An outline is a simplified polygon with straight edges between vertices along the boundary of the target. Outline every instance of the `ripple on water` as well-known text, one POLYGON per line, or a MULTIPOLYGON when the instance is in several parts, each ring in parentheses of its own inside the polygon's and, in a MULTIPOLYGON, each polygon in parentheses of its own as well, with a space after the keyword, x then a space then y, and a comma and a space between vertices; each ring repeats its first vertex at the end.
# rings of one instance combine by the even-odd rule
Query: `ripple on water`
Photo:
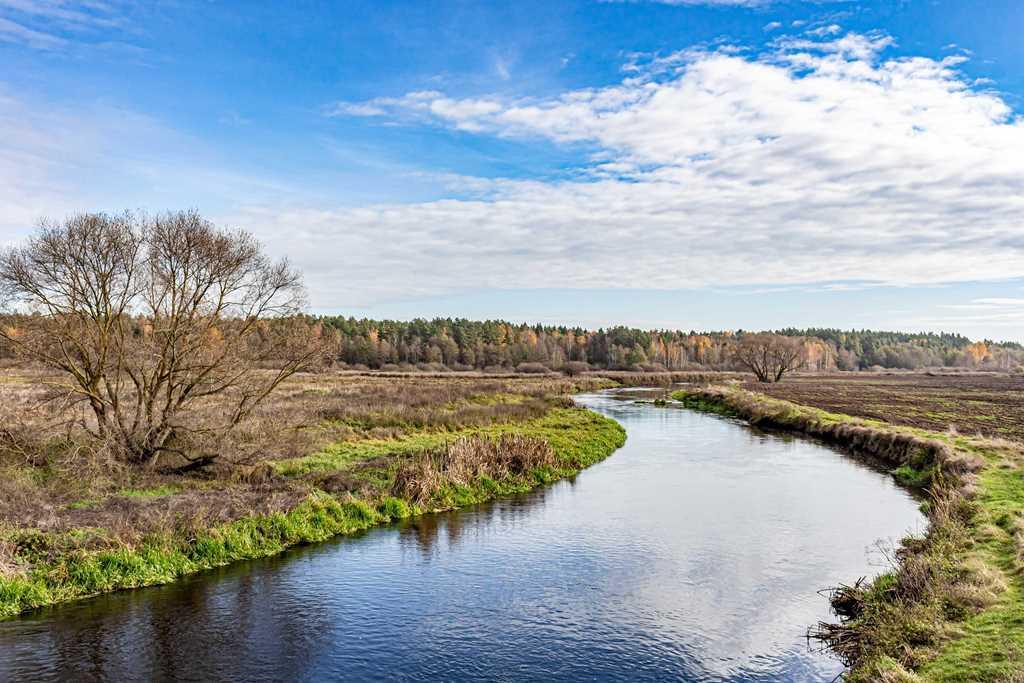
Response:
POLYGON ((525 495, 454 513, 436 515, 209 573, 169 586, 101 597, 0 623, 0 680, 133 679, 197 680, 362 679, 427 680, 676 680, 709 681, 830 680, 841 669, 835 661, 806 647, 805 628, 830 614, 816 590, 877 572, 869 549, 877 539, 895 539, 923 524, 915 501, 883 475, 816 443, 757 431, 731 420, 597 394, 580 397, 580 402, 622 422, 629 441, 616 455, 569 480, 525 495))

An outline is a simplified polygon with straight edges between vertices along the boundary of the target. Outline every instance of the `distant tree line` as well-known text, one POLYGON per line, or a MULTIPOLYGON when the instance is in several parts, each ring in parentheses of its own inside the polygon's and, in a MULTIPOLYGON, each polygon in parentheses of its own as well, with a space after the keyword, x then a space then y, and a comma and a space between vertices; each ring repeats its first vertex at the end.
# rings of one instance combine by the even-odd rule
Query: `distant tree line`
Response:
MULTIPOLYGON (((331 356, 328 360, 351 366, 379 369, 404 369, 410 365, 438 369, 563 369, 640 369, 644 370, 733 369, 737 367, 736 351, 744 338, 756 334, 740 330, 709 332, 638 329, 620 326, 591 330, 578 327, 518 324, 498 320, 478 321, 444 318, 403 321, 360 319, 336 315, 309 319, 331 356)), ((1024 347, 1018 344, 971 340, 955 333, 908 333, 814 328, 778 330, 779 335, 801 339, 800 367, 812 370, 909 369, 944 366, 1008 371, 1024 364, 1024 347)))

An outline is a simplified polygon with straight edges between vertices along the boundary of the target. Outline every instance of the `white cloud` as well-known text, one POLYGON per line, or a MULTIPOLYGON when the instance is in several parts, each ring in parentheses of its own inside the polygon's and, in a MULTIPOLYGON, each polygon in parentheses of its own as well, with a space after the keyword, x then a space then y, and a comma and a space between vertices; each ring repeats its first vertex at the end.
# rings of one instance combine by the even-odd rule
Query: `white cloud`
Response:
POLYGON ((1016 316, 1024 314, 1024 299, 1016 298, 988 297, 990 298, 976 298, 965 304, 947 304, 942 306, 942 308, 968 311, 998 311, 995 315, 999 316, 1012 315, 1016 316), (1021 309, 1016 311, 1011 309, 1021 309))
POLYGON ((841 32, 841 27, 836 24, 828 24, 830 25, 821 26, 817 28, 809 30, 806 33, 814 36, 823 37, 837 34, 841 32))
POLYGON ((1002 306, 1015 306, 1024 307, 1024 298, 1000 298, 981 298, 973 300, 974 303, 983 305, 1002 306))
POLYGON ((506 81, 511 79, 510 60, 502 56, 497 56, 494 61, 494 69, 497 76, 502 80, 506 81))
POLYGON ((410 273, 385 286, 398 292, 409 286, 432 291, 469 286, 679 287, 710 284, 789 283, 854 280, 917 284, 1023 276, 1024 126, 997 95, 974 91, 956 68, 959 58, 881 58, 890 36, 848 34, 823 41, 785 40, 776 52, 752 58, 717 52, 681 52, 671 57, 674 67, 632 76, 616 86, 567 92, 553 99, 509 101, 494 97, 458 98, 417 94, 371 105, 397 116, 513 139, 537 137, 591 149, 594 161, 575 180, 555 182, 493 181, 487 194, 476 198, 272 219, 282 225, 305 224, 313 241, 344 235, 346 253, 359 253, 366 234, 375 234, 376 254, 410 273))
MULTIPOLYGON (((867 34, 849 33, 843 37, 828 41, 807 39, 781 38, 774 42, 776 46, 790 53, 802 51, 834 53, 847 58, 864 61, 870 60, 894 43, 892 37, 882 33, 867 34)), ((947 65, 956 63, 948 60, 963 60, 959 57, 949 57, 943 63, 947 65)), ((798 54, 786 54, 786 59, 803 58, 798 54)), ((832 33, 817 34, 813 31, 807 33, 817 35, 821 37, 832 33)))
POLYGON ((112 4, 105 2, 65 0, 0 0, 0 10, 32 17, 39 18, 72 28, 95 27, 109 28, 122 25, 122 21, 118 16, 112 4))
POLYGON ((325 113, 455 129, 530 144, 537 139, 578 149, 589 159, 565 179, 513 180, 450 176, 450 196, 432 201, 341 207, 331 196, 303 197, 296 191, 217 170, 215 156, 196 153, 197 145, 122 112, 98 112, 86 122, 40 106, 29 108, 0 92, 0 228, 8 239, 40 215, 97 207, 83 186, 94 175, 126 202, 135 202, 130 183, 146 183, 146 197, 164 198, 165 207, 196 206, 224 221, 251 229, 277 254, 287 254, 306 272, 315 306, 337 308, 478 288, 665 288, 772 284, 791 287, 826 282, 925 284, 1024 277, 1024 125, 996 94, 976 90, 956 68, 960 58, 885 58, 888 36, 848 34, 820 41, 791 39, 760 56, 734 50, 686 50, 654 59, 638 60, 621 83, 538 99, 510 99, 494 95, 455 97, 433 90, 326 107, 325 113), (97 173, 99 167, 120 169, 116 178, 97 173), (222 199, 213 210, 205 199, 214 193, 222 199), (123 131, 137 131, 123 143, 123 131))
POLYGON ((773 31, 782 27, 782 23, 778 21, 773 21, 766 24, 763 28, 764 31, 767 32, 773 31))

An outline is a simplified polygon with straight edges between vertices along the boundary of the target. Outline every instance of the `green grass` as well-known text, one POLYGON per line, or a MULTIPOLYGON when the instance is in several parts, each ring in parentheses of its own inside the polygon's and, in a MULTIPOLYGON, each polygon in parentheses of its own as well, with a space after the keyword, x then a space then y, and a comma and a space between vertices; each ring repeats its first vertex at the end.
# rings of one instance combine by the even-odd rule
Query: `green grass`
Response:
MULTIPOLYGON (((437 447, 462 437, 473 436, 487 436, 494 437, 509 433, 528 435, 557 440, 564 430, 594 426, 589 417, 595 413, 575 408, 554 408, 542 417, 518 423, 507 423, 460 429, 455 431, 418 433, 391 439, 374 439, 333 444, 316 453, 298 458, 270 463, 278 473, 284 476, 293 477, 316 472, 332 472, 346 470, 359 463, 381 457, 406 455, 437 447)), ((572 444, 565 443, 562 448, 572 450, 572 444)))
MULTIPOLYGON (((252 516, 189 534, 160 534, 148 536, 136 545, 92 552, 74 548, 54 554, 53 539, 37 530, 20 530, 21 542, 31 553, 32 568, 26 575, 0 576, 0 618, 9 617, 31 609, 111 591, 172 582, 186 575, 241 560, 273 555, 295 545, 318 542, 339 534, 347 534, 422 512, 408 502, 388 495, 374 500, 360 500, 350 496, 340 498, 315 489, 306 500, 288 512, 262 516, 252 516)), ((557 456, 558 465, 504 481, 482 479, 468 486, 455 487, 439 492, 431 508, 451 507, 484 501, 506 493, 525 490, 571 474, 610 455, 625 442, 625 432, 616 422, 585 409, 554 409, 545 416, 516 425, 484 428, 475 433, 496 434, 512 429, 548 440, 557 456)), ((288 471, 301 472, 332 465, 344 468, 358 456, 392 455, 404 448, 421 447, 431 439, 407 439, 367 444, 360 451, 343 450, 320 454, 288 471)), ((161 487, 134 492, 138 495, 170 495, 161 487)))
POLYGON ((117 494, 121 496, 133 498, 155 498, 173 495, 181 491, 181 485, 165 484, 153 487, 136 489, 130 488, 122 489, 117 494))
MULTIPOLYGON (((939 592, 921 603, 892 598, 900 578, 892 572, 881 575, 860 593, 865 615, 850 622, 862 636, 871 639, 868 651, 873 653, 858 662, 846 679, 853 681, 930 681, 957 682, 1010 681, 1024 673, 1024 554, 1013 534, 1024 535, 1024 459, 1018 446, 1000 444, 958 435, 890 425, 879 421, 850 417, 757 395, 756 405, 738 395, 680 391, 672 396, 690 407, 725 415, 749 418, 738 407, 769 416, 773 426, 817 430, 819 425, 844 423, 903 433, 948 444, 964 455, 981 457, 982 464, 976 484, 977 493, 967 506, 968 519, 960 538, 948 535, 951 527, 932 524, 924 541, 910 541, 931 570, 939 592), (980 590, 990 596, 972 607, 971 594, 962 591, 980 590)), ((912 460, 892 471, 899 483, 922 489, 943 481, 934 462, 912 460)))
POLYGON ((995 567, 1008 576, 1007 589, 1000 594, 996 603, 984 611, 969 618, 962 625, 962 635, 943 649, 939 656, 919 671, 923 679, 946 682, 999 680, 1024 671, 1024 583, 1021 576, 1021 569, 1015 562, 1017 549, 1008 522, 1024 513, 1024 480, 1019 469, 1002 467, 996 457, 982 450, 991 464, 981 473, 979 485, 977 524, 989 532, 978 540, 972 553, 989 566, 995 567))
POLYGON ((903 465, 891 472, 895 480, 901 485, 909 488, 924 489, 928 487, 931 483, 935 470, 934 466, 928 467, 921 469, 915 468, 908 465, 903 465))

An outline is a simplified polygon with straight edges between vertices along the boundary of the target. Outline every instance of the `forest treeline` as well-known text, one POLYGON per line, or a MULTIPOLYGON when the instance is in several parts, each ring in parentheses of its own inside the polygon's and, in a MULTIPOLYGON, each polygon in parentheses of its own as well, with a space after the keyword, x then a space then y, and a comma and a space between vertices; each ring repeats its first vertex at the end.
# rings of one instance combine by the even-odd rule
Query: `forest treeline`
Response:
MULTIPOLYGON (((407 369, 410 364, 425 369, 506 369, 535 370, 591 367, 597 369, 642 369, 648 371, 698 369, 732 370, 736 361, 730 350, 749 332, 714 332, 647 330, 619 326, 591 331, 580 327, 516 324, 498 320, 484 321, 445 318, 404 321, 360 319, 338 316, 310 318, 334 361, 350 366, 392 370, 407 369)), ((804 338, 804 368, 811 370, 853 370, 874 368, 917 369, 928 367, 956 367, 1010 371, 1024 364, 1024 348, 1020 344, 973 340, 955 333, 907 333, 813 328, 778 330, 779 335, 804 338)))

